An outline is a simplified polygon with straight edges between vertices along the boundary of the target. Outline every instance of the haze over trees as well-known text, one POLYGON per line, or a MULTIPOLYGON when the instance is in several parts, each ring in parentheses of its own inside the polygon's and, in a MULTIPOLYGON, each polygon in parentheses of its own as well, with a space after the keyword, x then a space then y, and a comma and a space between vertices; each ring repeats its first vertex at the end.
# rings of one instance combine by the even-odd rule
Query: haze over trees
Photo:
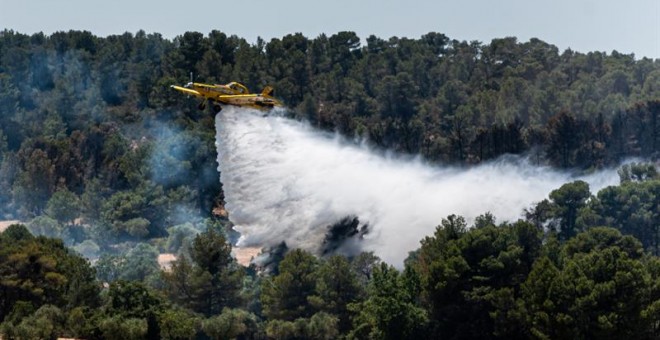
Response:
POLYGON ((143 31, 101 38, 84 31, 26 35, 6 30, 0 34, 0 85, 2 188, 3 215, 29 218, 45 214, 50 197, 61 191, 52 203, 51 214, 57 214, 57 205, 70 204, 85 194, 81 214, 91 220, 111 226, 111 237, 122 239, 163 236, 163 225, 176 218, 163 212, 176 208, 205 213, 222 195, 215 168, 213 117, 195 110, 196 102, 172 92, 168 85, 185 83, 192 71, 197 81, 223 83, 238 79, 256 92, 268 83, 297 117, 308 119, 316 126, 365 139, 377 146, 448 163, 476 163, 508 153, 517 154, 530 152, 541 162, 568 168, 597 168, 633 156, 657 158, 660 124, 657 120, 660 103, 660 66, 657 61, 617 53, 560 51, 554 46, 537 39, 519 43, 514 37, 495 39, 488 44, 453 40, 441 33, 429 33, 418 39, 367 37, 363 42, 351 31, 310 39, 298 33, 250 45, 243 39, 214 30, 207 35, 189 31, 171 41, 143 31))
POLYGON ((351 258, 276 247, 267 272, 239 266, 230 255, 228 219, 210 213, 224 201, 216 163, 214 120, 210 113, 197 111, 197 102, 173 93, 168 85, 186 83, 192 71, 196 81, 211 83, 242 82, 255 92, 271 84, 294 118, 309 120, 315 127, 366 140, 376 147, 413 154, 444 164, 475 164, 506 154, 528 154, 539 164, 589 171, 633 157, 657 161, 660 139, 660 61, 617 53, 561 51, 537 38, 523 43, 510 36, 487 43, 458 41, 436 32, 415 39, 367 37, 361 41, 352 31, 309 38, 296 34, 253 44, 215 30, 207 35, 189 31, 171 41, 143 31, 101 38, 84 31, 26 35, 8 30, 0 32, 0 219, 26 221, 0 233, 0 334, 9 339, 76 337, 91 339, 164 338, 318 339, 487 338, 617 338, 654 339, 660 334, 660 179, 654 163, 636 163, 620 168, 621 184, 593 193, 585 182, 566 183, 526 210, 524 220, 498 223, 495 216, 486 213, 469 226, 461 216, 447 215, 398 270, 367 252, 351 258), (161 271, 155 256, 164 251, 179 254, 170 271, 161 271), (95 259, 94 266, 79 254, 95 259))

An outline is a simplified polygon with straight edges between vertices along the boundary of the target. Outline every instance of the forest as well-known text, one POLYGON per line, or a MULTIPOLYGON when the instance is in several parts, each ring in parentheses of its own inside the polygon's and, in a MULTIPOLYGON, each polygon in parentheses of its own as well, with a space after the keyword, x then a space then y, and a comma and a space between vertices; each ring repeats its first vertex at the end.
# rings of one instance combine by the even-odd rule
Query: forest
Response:
MULTIPOLYGON (((43 339, 66 337, 93 339, 323 339, 614 338, 657 339, 660 331, 660 181, 657 165, 660 137, 660 61, 617 53, 564 51, 536 38, 524 43, 511 36, 486 43, 453 40, 441 33, 429 33, 417 39, 369 37, 362 41, 353 31, 308 38, 299 33, 254 43, 215 30, 206 35, 189 31, 171 40, 141 31, 100 38, 85 30, 27 35, 5 29, 0 34, 0 220, 16 221, 0 235, 0 333, 4 339, 43 339), (379 149, 419 156, 430 162, 468 167, 509 154, 526 155, 539 164, 586 173, 633 158, 641 160, 619 168, 620 184, 592 193, 587 182, 566 183, 526 209, 520 221, 500 222, 487 212, 468 225, 463 216, 449 215, 409 255, 402 268, 395 268, 368 251, 352 257, 287 248, 284 243, 264 251, 270 256, 267 267, 241 267, 231 256, 232 226, 223 209, 224 197, 218 171, 213 115, 197 110, 197 101, 175 94, 168 86, 188 82, 191 71, 196 81, 210 83, 242 82, 255 92, 271 84, 293 119, 305 120, 320 130, 333 131, 379 149), (170 270, 162 270, 155 258, 162 252, 178 254, 170 270)), ((341 226, 328 228, 328 240, 353 231, 341 226)))

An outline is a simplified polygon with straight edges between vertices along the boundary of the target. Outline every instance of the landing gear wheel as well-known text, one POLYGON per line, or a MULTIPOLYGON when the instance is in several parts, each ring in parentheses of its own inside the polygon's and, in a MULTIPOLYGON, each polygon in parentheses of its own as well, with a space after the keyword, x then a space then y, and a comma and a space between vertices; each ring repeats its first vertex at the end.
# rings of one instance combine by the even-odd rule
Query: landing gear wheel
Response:
POLYGON ((206 102, 202 102, 198 105, 198 109, 201 111, 203 111, 206 107, 206 102))
POLYGON ((216 104, 214 105, 213 106, 213 110, 215 114, 219 113, 222 109, 222 107, 220 105, 216 104))

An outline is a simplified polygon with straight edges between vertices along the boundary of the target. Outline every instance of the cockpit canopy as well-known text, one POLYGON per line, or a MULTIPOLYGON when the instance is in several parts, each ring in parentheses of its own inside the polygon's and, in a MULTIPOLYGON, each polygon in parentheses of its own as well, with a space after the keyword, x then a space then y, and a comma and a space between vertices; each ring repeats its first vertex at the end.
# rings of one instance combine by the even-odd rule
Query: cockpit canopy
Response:
POLYGON ((226 86, 228 87, 240 94, 248 94, 249 92, 249 90, 243 85, 239 83, 235 82, 231 82, 226 86))

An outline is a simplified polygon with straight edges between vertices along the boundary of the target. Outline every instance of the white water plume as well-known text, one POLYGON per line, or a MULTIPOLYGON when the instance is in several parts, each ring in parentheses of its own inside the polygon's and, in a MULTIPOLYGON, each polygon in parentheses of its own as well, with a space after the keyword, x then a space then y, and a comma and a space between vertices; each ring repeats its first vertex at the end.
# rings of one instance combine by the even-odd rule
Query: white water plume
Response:
MULTIPOLYGON (((227 108, 216 117, 218 160, 229 216, 242 236, 239 245, 269 245, 285 241, 289 247, 299 247, 314 251, 318 249, 327 231, 326 227, 349 215, 356 215, 362 223, 368 223, 370 232, 362 243, 362 250, 372 250, 385 261, 400 267, 408 252, 419 247, 419 242, 424 236, 431 235, 441 220, 451 214, 462 215, 470 222, 479 215, 490 211, 499 222, 516 220, 522 216, 522 210, 547 197, 549 192, 574 179, 569 173, 531 165, 525 158, 509 157, 469 168, 431 166, 418 159, 384 155, 346 141, 337 135, 321 132, 305 123, 274 115, 267 115, 251 110, 227 108)), ((609 170, 582 178, 589 183, 592 193, 606 186, 618 183, 617 171, 609 170)))

